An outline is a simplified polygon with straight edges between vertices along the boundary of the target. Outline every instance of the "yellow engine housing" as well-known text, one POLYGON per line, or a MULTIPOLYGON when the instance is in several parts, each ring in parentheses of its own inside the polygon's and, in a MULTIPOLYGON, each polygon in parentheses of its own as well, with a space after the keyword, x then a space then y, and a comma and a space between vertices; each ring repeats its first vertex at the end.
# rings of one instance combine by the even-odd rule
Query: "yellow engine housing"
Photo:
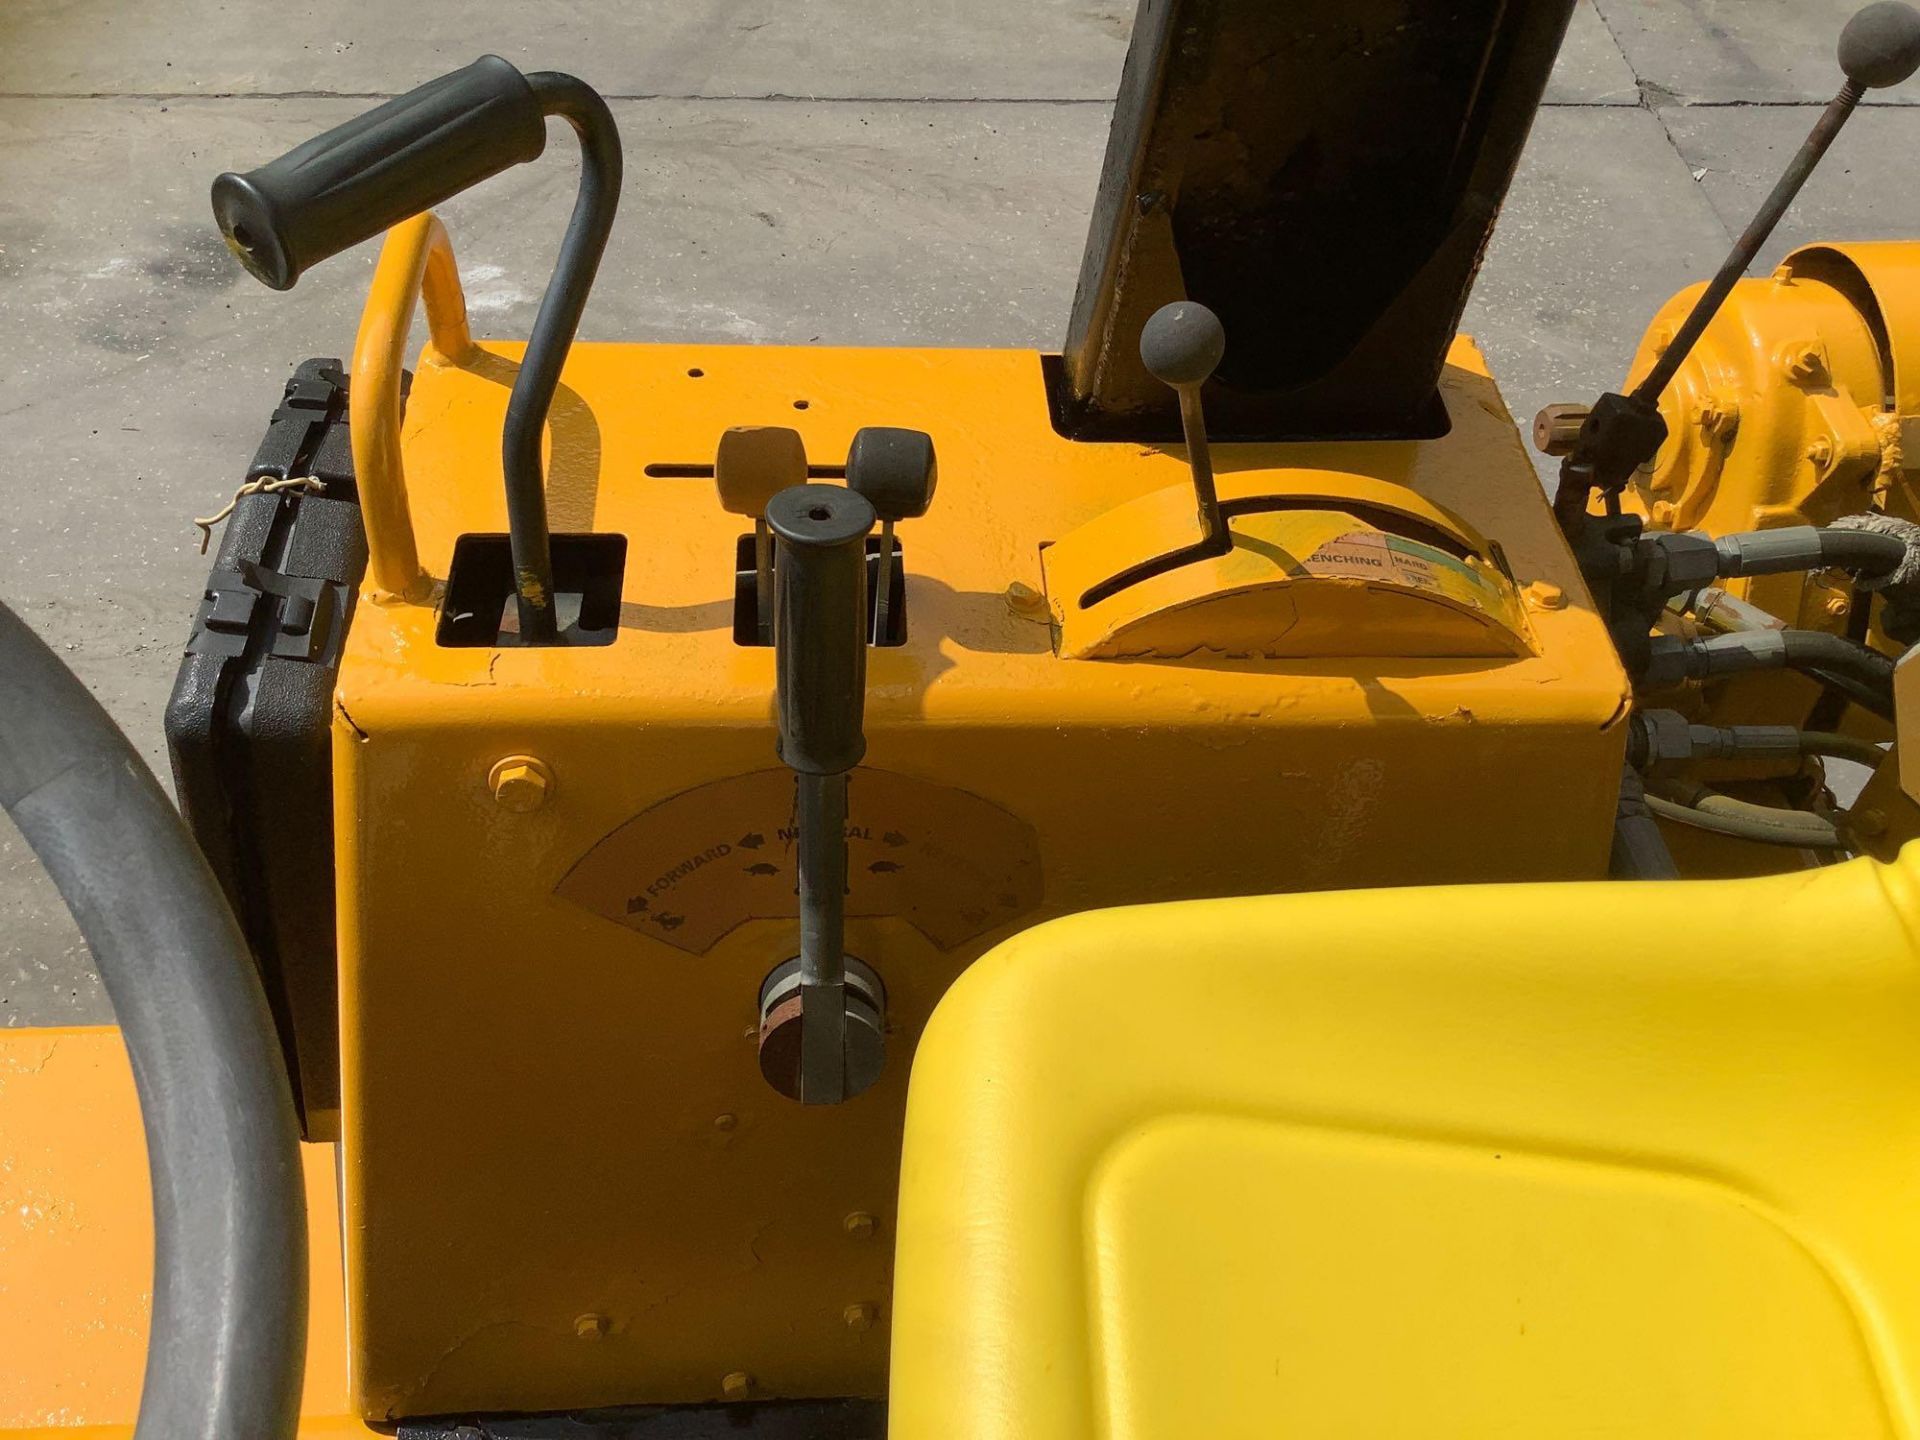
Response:
MULTIPOLYGON (((1336 887, 1604 874, 1622 754, 1627 687, 1478 351, 1457 341, 1441 387, 1451 428, 1436 440, 1218 446, 1223 497, 1259 503, 1235 520, 1236 552, 1082 612, 1082 589, 1193 525, 1180 449, 1071 442, 1054 433, 1036 353, 577 345, 551 416, 552 528, 627 536, 618 637, 604 647, 443 648, 436 604, 458 536, 505 529, 498 438, 519 346, 453 344, 447 264, 432 345, 419 361, 401 443, 412 502, 366 493, 377 573, 393 574, 394 515, 406 521, 431 586, 369 587, 348 638, 334 732, 340 951, 344 1237, 354 1399, 368 1418, 763 1395, 880 1395, 885 1388, 893 1216, 908 1062, 933 1004, 975 956, 1038 919, 1118 903, 1336 887), (774 754, 772 650, 734 642, 735 558, 743 527, 699 475, 725 426, 792 424, 818 465, 838 462, 863 424, 916 426, 935 437, 942 477, 932 512, 903 526, 908 642, 870 651, 866 761, 851 779, 849 949, 880 971, 890 992, 889 1067, 874 1090, 843 1106, 800 1109, 769 1089, 755 1063, 757 987, 794 950, 790 781, 774 754)), ((383 268, 364 335, 391 349, 404 334, 425 241, 383 268)), ((356 368, 356 448, 376 443, 361 421, 366 369, 356 368)))

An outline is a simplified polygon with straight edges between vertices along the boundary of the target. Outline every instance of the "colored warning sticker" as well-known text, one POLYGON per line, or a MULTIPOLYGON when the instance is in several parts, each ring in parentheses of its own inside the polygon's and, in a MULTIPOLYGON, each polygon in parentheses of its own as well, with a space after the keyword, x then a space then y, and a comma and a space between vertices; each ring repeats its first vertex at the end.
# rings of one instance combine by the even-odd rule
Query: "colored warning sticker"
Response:
POLYGON ((1452 555, 1430 546, 1379 530, 1357 529, 1322 543, 1300 563, 1301 570, 1316 577, 1372 580, 1421 591, 1506 619, 1511 608, 1502 590, 1489 579, 1452 555))
MULTIPOLYGON (((747 919, 798 918, 794 776, 787 769, 768 769, 711 782, 668 798, 622 824, 588 850, 555 888, 558 896, 689 953, 702 954, 747 919)), ((1028 823, 971 792, 888 771, 862 768, 851 773, 849 790, 847 914, 860 917, 895 916, 907 920, 945 951, 1036 909, 1042 893, 1038 837, 1028 823)))

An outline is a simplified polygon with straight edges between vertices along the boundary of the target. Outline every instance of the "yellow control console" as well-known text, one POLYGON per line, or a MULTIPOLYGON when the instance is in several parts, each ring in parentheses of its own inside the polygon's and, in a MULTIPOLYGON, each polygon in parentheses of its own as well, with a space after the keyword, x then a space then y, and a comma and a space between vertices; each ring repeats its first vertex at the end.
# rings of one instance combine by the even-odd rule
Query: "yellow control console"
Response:
POLYGON ((498 437, 520 347, 469 342, 445 245, 425 218, 396 230, 376 283, 354 375, 354 436, 373 562, 341 671, 335 718, 345 1243, 355 1396, 368 1417, 748 1395, 879 1395, 886 1381, 894 1204, 906 1079, 918 1033, 945 988, 986 948, 1049 916, 1138 901, 1427 882, 1603 875, 1622 756, 1626 685, 1485 366, 1470 341, 1457 341, 1440 387, 1447 432, 1437 439, 1213 446, 1233 550, 1084 603, 1102 580, 1194 538, 1193 492, 1181 447, 1071 442, 1056 434, 1036 353, 577 345, 551 413, 548 493, 559 609, 575 644, 513 646, 498 437), (768 1087, 755 1056, 760 985, 796 949, 795 780, 776 752, 774 649, 755 642, 752 523, 722 507, 712 471, 722 433, 744 424, 797 430, 815 481, 835 485, 856 430, 877 424, 923 430, 938 451, 939 489, 925 517, 902 521, 893 634, 867 652, 866 756, 849 780, 847 947, 886 989, 887 1064, 872 1090, 840 1106, 800 1107, 768 1087), (435 328, 398 427, 398 346, 423 275, 435 328))

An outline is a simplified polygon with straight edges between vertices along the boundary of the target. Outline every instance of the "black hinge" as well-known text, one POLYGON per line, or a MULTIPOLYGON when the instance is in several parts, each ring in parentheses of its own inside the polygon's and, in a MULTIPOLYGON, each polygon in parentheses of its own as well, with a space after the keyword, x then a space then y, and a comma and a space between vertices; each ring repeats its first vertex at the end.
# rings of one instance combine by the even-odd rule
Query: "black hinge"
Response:
POLYGON ((270 624, 264 652, 276 658, 313 662, 327 651, 344 612, 345 586, 327 580, 290 576, 243 559, 235 568, 216 568, 211 574, 186 652, 229 657, 243 655, 256 622, 270 624), (261 606, 279 602, 273 615, 264 615, 261 606))

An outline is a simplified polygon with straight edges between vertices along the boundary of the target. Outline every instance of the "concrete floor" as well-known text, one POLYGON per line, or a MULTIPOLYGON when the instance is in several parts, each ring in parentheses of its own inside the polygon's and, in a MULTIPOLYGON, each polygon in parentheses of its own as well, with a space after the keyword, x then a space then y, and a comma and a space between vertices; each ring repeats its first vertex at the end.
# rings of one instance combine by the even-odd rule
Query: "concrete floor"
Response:
MULTIPOLYGON (((229 261, 207 215, 206 184, 219 169, 245 167, 487 48, 529 68, 570 68, 613 97, 629 167, 619 224, 582 330, 586 338, 1055 347, 1064 327, 1132 13, 1130 0, 539 0, 428 9, 368 0, 295 11, 266 0, 10 0, 0 7, 0 323, 11 361, 0 386, 0 594, 46 634, 162 770, 160 714, 206 565, 190 520, 228 497, 293 361, 348 350, 372 255, 366 246, 282 296, 253 285, 229 261)), ((1832 44, 1853 0, 1583 0, 1468 312, 1517 415, 1616 383, 1646 318, 1671 291, 1710 271, 1836 83, 1832 44)), ((478 333, 519 337, 529 328, 575 179, 567 146, 446 206, 478 333)), ((1846 133, 1762 260, 1806 240, 1920 235, 1920 188, 1884 182, 1920 143, 1920 82, 1883 95, 1846 133)), ((0 1025, 86 1023, 111 1016, 83 946, 20 839, 0 820, 0 1025)))

